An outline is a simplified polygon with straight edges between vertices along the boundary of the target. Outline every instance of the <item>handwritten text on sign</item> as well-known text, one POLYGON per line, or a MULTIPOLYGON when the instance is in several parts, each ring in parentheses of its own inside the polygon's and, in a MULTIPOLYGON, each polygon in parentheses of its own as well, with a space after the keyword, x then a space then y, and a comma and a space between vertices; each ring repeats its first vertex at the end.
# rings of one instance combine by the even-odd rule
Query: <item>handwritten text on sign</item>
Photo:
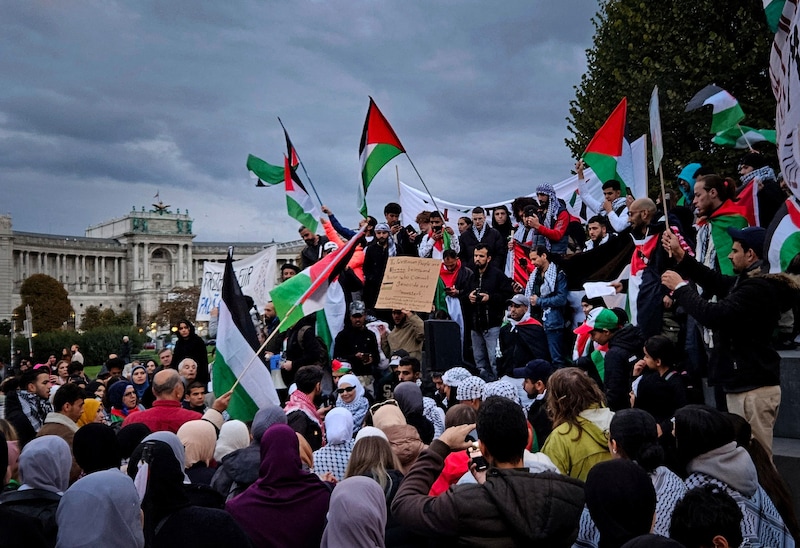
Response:
POLYGON ((408 257, 390 257, 388 260, 379 295, 376 305, 376 309, 403 309, 421 312, 430 312, 438 280, 441 263, 439 259, 428 259, 408 257))

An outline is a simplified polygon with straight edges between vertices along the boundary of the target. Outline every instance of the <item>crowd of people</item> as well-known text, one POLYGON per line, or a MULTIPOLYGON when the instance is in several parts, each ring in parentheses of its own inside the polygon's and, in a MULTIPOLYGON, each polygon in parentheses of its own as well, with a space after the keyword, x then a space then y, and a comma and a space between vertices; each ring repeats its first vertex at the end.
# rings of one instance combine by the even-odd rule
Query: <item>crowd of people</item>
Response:
MULTIPOLYGON (((386 204, 383 221, 367 217, 357 251, 336 284, 346 319, 329 347, 317 334, 314 314, 278 334, 279 319, 271 302, 256 319, 280 405, 262 407, 246 422, 228 416, 230 394, 208 393, 214 365, 190 321, 179 322, 177 346, 141 363, 129 354, 109 356, 96 380, 87 379, 77 346, 62 361, 18 362, 0 387, 5 398, 0 430, 8 450, 0 452, 0 469, 6 470, 0 502, 1 546, 318 546, 522 546, 792 546, 800 530, 789 493, 772 460, 772 432, 781 398, 777 347, 795 336, 791 312, 800 288, 789 274, 764 274, 765 228, 752 225, 734 182, 697 165, 681 171, 678 204, 626 196, 618 181, 605 182, 603 203, 587 198, 581 163, 577 164, 588 222, 580 223, 548 184, 537 186, 537 199, 523 197, 489 211, 478 206, 458 221, 459 235, 439 211, 419 213, 413 224, 402 225, 399 204, 386 204), (441 260, 439 289, 429 312, 374 308, 389 257, 412 256, 441 260), (462 350, 461 362, 442 364, 431 357, 424 322, 446 320, 458 326, 449 344, 462 350), (605 282, 605 297, 583 295, 576 307, 569 296, 586 282, 605 282)), ((281 283, 357 236, 325 208, 325 237, 300 228, 305 245, 299 263, 282 265, 281 283)), ((761 224, 776 215, 780 186, 760 156, 746 155, 741 165, 742 183, 756 170, 761 224)))

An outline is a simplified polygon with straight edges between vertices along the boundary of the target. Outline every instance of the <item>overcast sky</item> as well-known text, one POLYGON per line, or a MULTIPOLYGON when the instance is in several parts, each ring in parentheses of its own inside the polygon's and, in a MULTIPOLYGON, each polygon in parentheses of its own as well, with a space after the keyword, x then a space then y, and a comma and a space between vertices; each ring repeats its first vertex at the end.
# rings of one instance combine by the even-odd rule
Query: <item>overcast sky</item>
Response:
MULTIPOLYGON (((586 65, 585 49, 591 45, 597 0, 507 0, 503 2, 394 0, 205 2, 183 0, 125 2, 113 0, 70 2, 0 0, 0 212, 12 214, 14 230, 81 235, 86 227, 150 204, 157 190, 164 202, 191 213, 198 241, 279 241, 296 238, 297 223, 287 216, 283 188, 256 188, 245 167, 248 152, 279 165, 285 148, 277 116, 282 119, 323 201, 349 226, 357 222, 358 146, 370 94, 388 119, 435 196, 462 203, 486 203, 532 191, 538 183, 565 179, 573 162, 564 142, 569 103, 586 65)), ((368 194, 369 211, 380 218, 384 202, 396 199, 395 164, 404 182, 422 188, 407 159, 401 155, 375 178, 368 194)))

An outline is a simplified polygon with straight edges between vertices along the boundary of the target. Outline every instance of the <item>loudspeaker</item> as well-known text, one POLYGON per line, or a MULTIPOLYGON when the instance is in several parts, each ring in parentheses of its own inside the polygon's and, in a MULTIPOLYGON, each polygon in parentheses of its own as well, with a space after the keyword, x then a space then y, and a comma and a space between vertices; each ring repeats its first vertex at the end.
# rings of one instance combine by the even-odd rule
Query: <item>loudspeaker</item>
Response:
POLYGON ((461 332, 458 323, 452 320, 425 320, 424 325, 425 342, 423 355, 422 372, 425 377, 430 371, 438 371, 442 372, 454 366, 459 366, 463 363, 462 352, 461 332))

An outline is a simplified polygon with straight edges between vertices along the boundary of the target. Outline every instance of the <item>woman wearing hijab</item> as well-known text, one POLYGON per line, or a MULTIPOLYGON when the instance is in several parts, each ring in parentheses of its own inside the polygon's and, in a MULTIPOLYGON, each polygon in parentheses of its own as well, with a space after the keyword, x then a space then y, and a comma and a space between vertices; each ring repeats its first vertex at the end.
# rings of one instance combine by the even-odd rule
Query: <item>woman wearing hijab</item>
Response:
POLYGON ((138 398, 135 387, 129 381, 121 380, 112 385, 108 391, 108 399, 111 406, 110 416, 112 424, 122 423, 129 414, 143 410, 144 408, 138 404, 138 398))
POLYGON ((287 424, 287 419, 283 409, 276 405, 271 405, 259 410, 254 417, 251 427, 252 440, 247 447, 234 451, 222 459, 211 482, 212 487, 228 500, 241 493, 258 479, 258 471, 261 461, 261 439, 265 431, 274 424, 287 424))
POLYGON ((259 479, 244 492, 227 503, 226 509, 252 540, 253 544, 258 547, 319 546, 323 533, 330 497, 330 490, 317 476, 302 469, 296 433, 287 425, 273 425, 264 434, 261 440, 261 465, 259 469, 259 479))
POLYGON ((92 423, 80 428, 75 434, 73 441, 73 454, 75 459, 85 475, 104 470, 120 468, 122 459, 120 446, 113 428, 99 423, 92 423))
MULTIPOLYGON (((13 507, 0 504, 0 529, 3 533, 0 537, 0 548, 15 548, 19 546, 26 546, 26 548, 43 548, 49 546, 43 535, 41 524, 37 519, 23 515, 11 509, 13 507)), ((8 452, 0 450, 0 470, 8 469, 8 452)), ((6 444, 6 436, 0 431, 0 447, 6 444)))
POLYGON ((207 385, 209 381, 208 357, 205 342, 196 334, 194 325, 186 319, 178 321, 178 337, 173 352, 172 362, 177 367, 184 358, 192 358, 197 364, 197 374, 195 380, 207 385))
POLYGON ((341 377, 338 382, 337 389, 338 398, 336 402, 336 407, 346 409, 352 414, 354 426, 353 432, 357 433, 364 423, 364 419, 369 409, 369 403, 365 395, 365 390, 363 386, 356 376, 351 374, 346 374, 341 377))
POLYGON ((247 447, 250 443, 250 433, 245 423, 238 420, 227 420, 221 427, 214 451, 214 459, 219 465, 225 456, 237 450, 247 447))
POLYGON ((385 529, 387 518, 387 508, 383 492, 378 484, 370 478, 355 475, 340 482, 331 497, 328 515, 328 523, 323 534, 321 548, 336 548, 346 546, 350 548, 372 548, 385 546, 385 529))
POLYGON ((146 366, 142 364, 137 364, 131 369, 130 380, 134 387, 140 404, 146 409, 149 409, 152 405, 155 397, 150 387, 150 380, 148 375, 146 366))
POLYGON ((415 382, 401 382, 394 388, 394 397, 408 424, 416 428, 423 443, 428 444, 433 440, 434 434, 434 428, 432 423, 423 415, 424 407, 422 392, 415 382))
POLYGON ((317 475, 322 476, 328 471, 340 482, 344 478, 347 465, 354 445, 353 434, 353 417, 346 408, 336 407, 326 414, 325 420, 327 444, 313 453, 314 471, 317 475))
POLYGON ((500 205, 493 210, 491 226, 499 232, 503 238, 503 242, 508 242, 509 238, 513 235, 515 228, 510 218, 510 213, 506 205, 500 205))
POLYGON ((144 535, 147 546, 154 548, 167 547, 172 548, 206 546, 250 546, 247 537, 228 514, 222 510, 193 505, 186 491, 182 459, 177 458, 175 443, 180 444, 175 434, 164 432, 150 435, 141 445, 141 456, 134 482, 142 500, 142 510, 144 514, 144 535), (161 439, 168 439, 170 444, 157 440, 158 434, 171 434, 161 439))
POLYGON ((201 419, 186 422, 178 430, 177 435, 185 449, 185 466, 187 474, 193 484, 201 484, 210 486, 215 470, 210 467, 213 459, 216 442, 216 429, 210 422, 201 419))
POLYGON ((684 482, 689 490, 706 485, 711 485, 728 494, 736 501, 744 516, 741 522, 742 533, 746 544, 757 546, 789 546, 791 536, 779 513, 759 482, 755 465, 745 448, 736 445, 733 423, 722 413, 706 405, 688 405, 676 411, 674 433, 679 461, 688 475, 684 482))
POLYGON ((0 495, 0 504, 20 513, 38 520, 46 538, 51 546, 55 544, 57 529, 55 514, 63 493, 67 490, 72 462, 72 456, 68 443, 58 436, 48 435, 34 439, 25 446, 19 458, 19 469, 21 485, 17 491, 9 491, 0 495))
POLYGON ((139 497, 131 479, 115 470, 107 470, 94 473, 79 480, 69 488, 63 496, 56 515, 58 527, 57 547, 72 548, 89 548, 99 546, 106 548, 143 548, 145 541, 142 528, 142 521, 139 497), (80 523, 88 523, 89 527, 81 527, 80 523))
POLYGON ((82 413, 77 422, 79 428, 92 423, 102 423, 105 414, 100 409, 102 405, 99 400, 92 398, 86 398, 84 401, 84 405, 82 413))

